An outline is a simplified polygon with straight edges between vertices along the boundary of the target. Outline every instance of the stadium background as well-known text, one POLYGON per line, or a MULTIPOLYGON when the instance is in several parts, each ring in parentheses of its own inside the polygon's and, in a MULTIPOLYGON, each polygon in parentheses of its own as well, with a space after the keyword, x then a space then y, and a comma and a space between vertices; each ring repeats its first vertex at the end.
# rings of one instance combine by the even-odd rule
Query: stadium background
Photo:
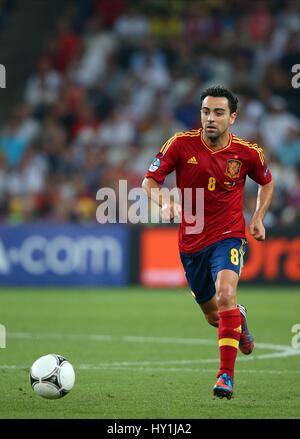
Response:
MULTIPOLYGON (((0 88, 0 348, 4 347, 3 328, 7 330, 6 349, 0 349, 0 390, 2 399, 0 418, 299 418, 299 332, 300 228, 300 119, 299 89, 292 87, 292 66, 300 62, 300 2, 295 0, 252 1, 246 0, 169 1, 165 0, 1 0, 0 5, 0 63, 6 67, 6 88, 0 88), (239 289, 239 300, 247 306, 249 323, 255 335, 256 347, 253 355, 246 357, 238 353, 235 384, 236 398, 228 403, 214 400, 211 395, 218 363, 215 330, 205 322, 186 287, 177 254, 177 227, 149 224, 101 224, 95 219, 99 203, 95 196, 100 187, 118 188, 119 180, 126 180, 129 188, 139 187, 149 163, 164 141, 176 132, 199 126, 199 97, 202 89, 213 84, 223 84, 237 93, 240 101, 240 113, 233 132, 263 146, 276 184, 275 199, 265 220, 268 240, 262 244, 252 240, 243 274, 243 284, 239 289), (76 371, 76 384, 70 395, 59 401, 43 400, 33 393, 28 383, 28 370, 35 359, 50 352, 60 353, 72 362, 76 371)), ((254 208, 257 186, 248 180, 245 197, 245 215, 248 222, 254 208)), ((127 200, 121 196, 117 204, 123 210, 127 200)), ((165 182, 171 188, 174 184, 174 175, 165 182)))
MULTIPOLYGON (((118 190, 118 180, 127 180, 128 188, 139 187, 149 163, 164 142, 175 132, 199 127, 199 97, 202 89, 214 84, 222 84, 233 90, 239 97, 239 116, 233 128, 234 133, 264 147, 267 160, 274 177, 276 188, 273 204, 265 220, 269 240, 262 245, 251 241, 243 282, 300 282, 300 245, 299 232, 300 210, 300 118, 299 89, 292 87, 292 66, 300 62, 300 17, 299 2, 294 0, 258 1, 161 1, 91 0, 24 2, 15 0, 1 2, 1 62, 6 68, 7 89, 1 89, 0 172, 0 219, 1 223, 0 284, 75 284, 114 285, 143 283, 150 286, 185 285, 176 249, 176 232, 162 228, 158 233, 153 230, 154 225, 119 225, 115 228, 97 223, 95 213, 99 203, 96 199, 97 190, 105 186, 118 190), (160 257, 160 243, 164 240, 164 258, 160 257)), ((245 198, 245 217, 248 222, 255 205, 257 186, 248 180, 245 198)), ((166 181, 170 188, 176 183, 173 176, 166 181)), ((121 197, 118 206, 128 202, 121 197)))

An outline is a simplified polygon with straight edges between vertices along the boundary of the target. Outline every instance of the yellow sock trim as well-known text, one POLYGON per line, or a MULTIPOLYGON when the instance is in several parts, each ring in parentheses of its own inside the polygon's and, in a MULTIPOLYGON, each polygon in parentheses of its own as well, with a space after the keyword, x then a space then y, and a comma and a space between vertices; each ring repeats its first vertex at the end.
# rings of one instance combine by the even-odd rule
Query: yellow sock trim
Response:
POLYGON ((230 346, 235 348, 238 349, 239 343, 239 341, 231 338, 224 338, 219 340, 219 347, 226 346, 230 346))

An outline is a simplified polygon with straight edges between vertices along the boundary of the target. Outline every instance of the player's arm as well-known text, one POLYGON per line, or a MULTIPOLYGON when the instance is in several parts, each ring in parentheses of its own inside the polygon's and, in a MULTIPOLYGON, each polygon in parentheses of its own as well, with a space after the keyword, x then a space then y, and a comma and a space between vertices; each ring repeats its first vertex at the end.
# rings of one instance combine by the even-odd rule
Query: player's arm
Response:
POLYGON ((271 181, 264 185, 259 185, 258 190, 256 206, 256 209, 254 213, 250 222, 249 227, 250 233, 256 240, 261 241, 265 240, 265 228, 263 224, 263 220, 271 203, 274 189, 274 185, 273 181, 271 181))
POLYGON ((263 220, 271 203, 274 189, 274 185, 271 173, 265 161, 263 150, 254 143, 249 151, 249 167, 248 176, 258 184, 258 191, 256 204, 256 208, 249 225, 249 229, 250 233, 257 241, 265 241, 265 228, 263 224, 263 220))
POLYGON ((170 197, 170 193, 166 189, 161 187, 165 179, 165 177, 176 169, 178 156, 178 143, 176 137, 173 137, 166 142, 160 151, 152 161, 148 170, 142 183, 142 187, 149 198, 161 208, 161 214, 162 218, 172 220, 175 216, 179 216, 181 206, 176 202, 170 197))
POLYGON ((167 219, 172 219, 175 217, 179 217, 181 210, 181 206, 169 197, 165 192, 161 191, 161 185, 154 180, 152 177, 147 177, 143 179, 142 187, 144 191, 148 197, 150 199, 154 202, 161 207, 161 212, 162 218, 167 219))

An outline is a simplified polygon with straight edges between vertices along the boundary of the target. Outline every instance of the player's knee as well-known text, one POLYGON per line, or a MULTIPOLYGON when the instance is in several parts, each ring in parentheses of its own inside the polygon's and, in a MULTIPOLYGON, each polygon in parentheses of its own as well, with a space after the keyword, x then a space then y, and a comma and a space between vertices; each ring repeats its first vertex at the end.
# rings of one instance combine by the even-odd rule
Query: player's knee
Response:
POLYGON ((235 301, 235 289, 229 284, 227 284, 223 283, 218 286, 216 290, 216 298, 219 310, 220 309, 230 307, 232 306, 235 301))

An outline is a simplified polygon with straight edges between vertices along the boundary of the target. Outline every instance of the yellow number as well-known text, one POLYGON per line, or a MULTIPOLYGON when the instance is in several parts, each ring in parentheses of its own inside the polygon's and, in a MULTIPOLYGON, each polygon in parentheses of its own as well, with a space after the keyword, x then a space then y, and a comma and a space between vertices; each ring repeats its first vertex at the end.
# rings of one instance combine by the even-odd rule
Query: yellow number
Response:
POLYGON ((216 186, 216 179, 214 177, 210 177, 208 183, 208 190, 210 191, 214 191, 216 186))
POLYGON ((239 253, 237 249, 233 248, 232 250, 231 248, 231 260, 232 264, 237 265, 239 264, 239 253))

